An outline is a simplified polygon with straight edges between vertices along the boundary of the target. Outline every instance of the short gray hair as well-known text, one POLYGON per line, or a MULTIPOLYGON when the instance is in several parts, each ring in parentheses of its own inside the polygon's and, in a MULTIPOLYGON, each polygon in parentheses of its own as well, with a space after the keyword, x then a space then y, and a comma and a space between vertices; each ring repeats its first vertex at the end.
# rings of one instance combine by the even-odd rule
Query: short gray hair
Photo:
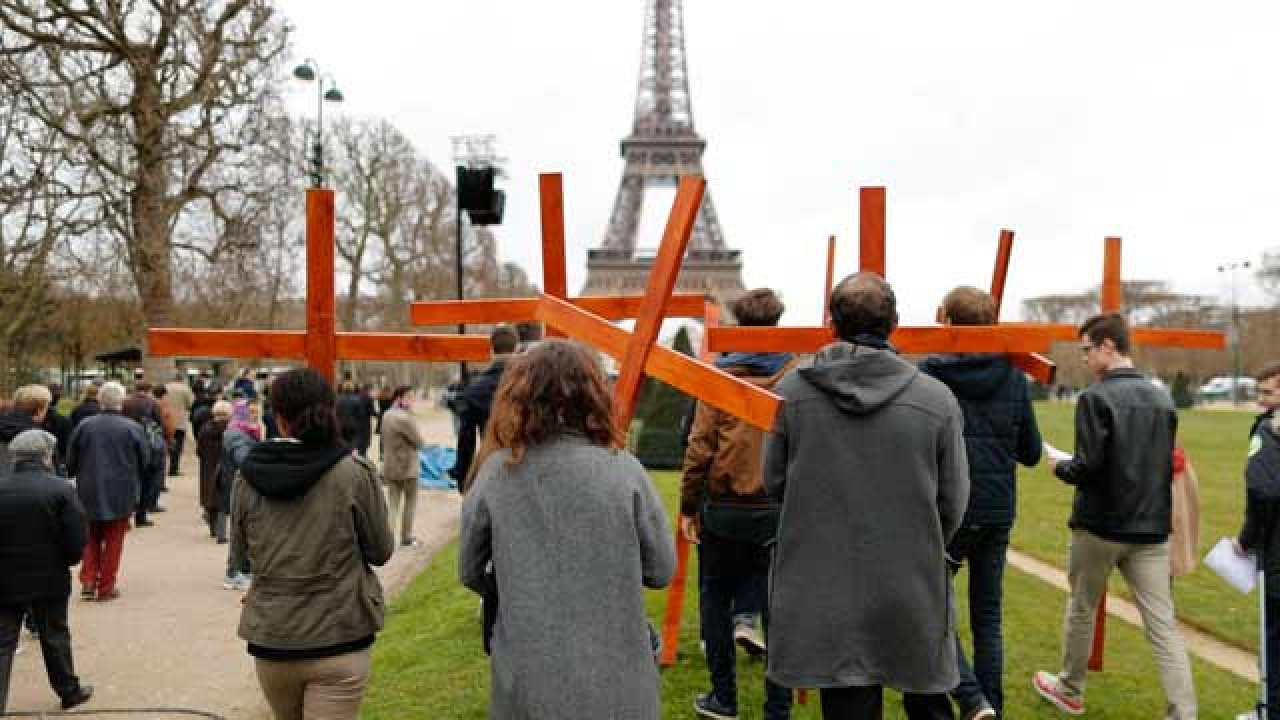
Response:
POLYGON ((31 429, 19 433, 9 444, 9 451, 15 460, 39 460, 47 464, 52 460, 56 446, 56 438, 49 432, 39 429, 31 429))
POLYGON ((111 381, 104 384, 99 391, 98 397, 103 409, 119 411, 122 407, 123 401, 126 395, 124 387, 118 382, 111 381))

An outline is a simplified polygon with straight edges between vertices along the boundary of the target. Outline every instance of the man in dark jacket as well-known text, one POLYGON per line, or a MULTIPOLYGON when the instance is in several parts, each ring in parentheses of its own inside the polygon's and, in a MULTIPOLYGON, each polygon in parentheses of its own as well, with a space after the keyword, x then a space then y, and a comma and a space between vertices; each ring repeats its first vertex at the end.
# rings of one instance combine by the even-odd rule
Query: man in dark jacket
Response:
POLYGON ((8 445, 19 433, 32 429, 39 428, 43 422, 51 403, 51 394, 44 385, 28 385, 17 388, 11 408, 0 416, 0 473, 4 473, 12 467, 12 459, 9 454, 8 445))
POLYGON ((1075 455, 1069 459, 1048 461, 1056 477, 1076 488, 1070 527, 1068 577, 1071 589, 1064 630, 1062 672, 1036 672, 1032 683, 1042 697, 1068 714, 1083 714, 1085 684, 1097 607, 1113 568, 1118 567, 1136 597, 1166 696, 1170 720, 1195 720, 1198 709, 1188 657, 1178 629, 1170 587, 1168 538, 1172 522, 1172 462, 1178 415, 1168 394, 1150 383, 1131 363, 1128 325, 1121 314, 1092 316, 1079 329, 1084 362, 1099 381, 1080 394, 1075 411, 1075 455))
POLYGON ((57 441, 57 447, 55 453, 55 472, 65 477, 65 459, 66 449, 73 427, 72 421, 66 416, 61 415, 57 409, 61 396, 62 388, 59 383, 52 383, 47 386, 51 397, 49 406, 42 423, 42 428, 53 435, 57 441))
POLYGON ((84 512, 70 484, 53 474, 56 439, 46 431, 35 429, 18 434, 9 445, 14 461, 14 471, 0 477, 0 715, 6 710, 12 662, 24 612, 29 610, 37 629, 48 679, 65 710, 89 701, 93 687, 81 684, 74 671, 71 638, 67 622, 70 581, 69 567, 79 562, 86 537, 84 512))
MULTIPOLYGON (((1256 378, 1258 384, 1257 401, 1263 411, 1254 422, 1245 471, 1246 491, 1245 519, 1236 543, 1239 554, 1256 554, 1265 574, 1266 646, 1267 687, 1266 691, 1267 717, 1280 717, 1280 527, 1280 453, 1280 416, 1276 412, 1280 405, 1280 363, 1267 366, 1256 378)), ((1247 713, 1239 717, 1252 717, 1247 713)), ((1253 718, 1263 717, 1254 713, 1253 718)))
POLYGON ((343 440, 352 448, 357 450, 362 457, 366 457, 371 443, 372 423, 376 416, 376 408, 371 398, 353 380, 346 380, 340 385, 336 411, 339 421, 343 440))
MULTIPOLYGON (((919 366, 923 372, 942 381, 953 391, 964 416, 964 433, 970 480, 970 500, 961 526, 947 547, 955 572, 966 562, 969 567, 969 612, 975 661, 971 667, 957 636, 956 652, 961 680, 952 696, 966 720, 1003 716, 1002 582, 1010 533, 1016 510, 1016 464, 1032 467, 1041 460, 1042 442, 1024 374, 1014 368, 1003 354, 932 355, 919 366)), ((937 319, 947 325, 991 325, 997 321, 993 297, 978 288, 961 286, 946 294, 937 319)))
POLYGON ((824 718, 880 718, 884 686, 902 691, 909 718, 952 718, 949 693, 958 681, 945 547, 960 523, 970 494, 961 409, 947 387, 898 357, 887 341, 897 322, 896 300, 888 283, 873 273, 859 273, 840 281, 828 304, 839 341, 824 348, 811 363, 785 376, 775 390, 785 400, 767 444, 763 475, 767 492, 783 502, 770 586, 769 679, 790 688, 820 688, 824 718))
POLYGON ((89 524, 89 536, 80 570, 81 599, 108 601, 117 597, 116 578, 130 517, 140 500, 140 490, 143 474, 151 471, 151 451, 141 428, 135 421, 121 414, 125 391, 119 383, 109 382, 102 387, 99 396, 103 412, 85 420, 73 432, 67 455, 68 470, 76 479, 77 493, 87 513, 89 524))
MULTIPOLYGON (((738 712, 735 659, 735 614, 760 612, 766 604, 770 554, 777 527, 778 504, 765 494, 761 476, 763 432, 705 403, 697 403, 683 464, 680 529, 685 538, 699 548, 700 621, 712 691, 695 697, 694 711, 703 718, 733 718, 738 712)), ((720 358, 716 366, 759 387, 771 389, 792 366, 794 357, 785 353, 733 353, 720 358)), ((757 289, 741 295, 732 305, 732 314, 742 326, 775 326, 785 308, 772 289, 757 289)), ((766 680, 765 720, 785 720, 790 717, 791 691, 766 680)), ((740 636, 745 640, 751 636, 744 627, 740 636)))
POLYGON ((520 342, 517 332, 510 326, 500 325, 491 332, 490 340, 493 357, 491 364, 486 370, 474 378, 462 392, 459 433, 455 466, 450 472, 457 483, 460 492, 465 492, 468 476, 477 446, 477 438, 483 436, 487 425, 495 393, 508 361, 520 342))
POLYGON ((152 394, 152 384, 145 381, 137 381, 134 394, 123 402, 121 411, 123 415, 134 420, 142 428, 150 446, 149 464, 141 479, 139 503, 135 513, 135 526, 140 527, 152 527, 155 523, 148 519, 148 513, 158 513, 166 510, 158 504, 161 491, 165 478, 165 459, 168 455, 167 428, 159 402, 152 394), (155 434, 159 428, 159 440, 155 434))

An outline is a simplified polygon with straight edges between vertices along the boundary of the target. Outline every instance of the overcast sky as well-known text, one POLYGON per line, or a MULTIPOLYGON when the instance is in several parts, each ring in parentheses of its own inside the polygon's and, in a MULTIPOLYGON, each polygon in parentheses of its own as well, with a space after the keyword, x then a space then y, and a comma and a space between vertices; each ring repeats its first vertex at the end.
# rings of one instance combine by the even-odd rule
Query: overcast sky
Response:
MULTIPOLYGON (((1100 281, 1104 235, 1123 235, 1126 279, 1168 279, 1175 290, 1228 297, 1222 262, 1252 260, 1280 246, 1280 90, 1275 78, 1280 9, 1275 3, 959 2, 866 3, 798 0, 779 3, 685 0, 685 25, 696 129, 709 141, 704 163, 728 244, 743 251, 745 284, 778 288, 789 305, 785 325, 819 322, 827 235, 839 236, 838 275, 856 269, 858 185, 888 187, 888 276, 898 291, 903 322, 928 323, 942 294, 954 284, 989 285, 999 228, 1017 231, 1004 317, 1013 320, 1022 297, 1081 290, 1100 281)), ((438 166, 451 166, 450 135, 494 132, 508 161, 506 224, 497 229, 502 259, 520 262, 540 281, 537 173, 556 170, 565 174, 570 291, 582 289, 587 248, 600 244, 623 166, 617 146, 633 122, 644 0, 431 0, 427 2, 284 0, 278 3, 293 23, 296 58, 312 56, 339 81, 348 117, 388 117, 438 166)), ((299 86, 290 103, 300 113, 314 112, 314 94, 299 86)), ((1239 275, 1242 299, 1263 301, 1251 275, 1239 275)), ((657 246, 659 226, 638 244, 657 246)))

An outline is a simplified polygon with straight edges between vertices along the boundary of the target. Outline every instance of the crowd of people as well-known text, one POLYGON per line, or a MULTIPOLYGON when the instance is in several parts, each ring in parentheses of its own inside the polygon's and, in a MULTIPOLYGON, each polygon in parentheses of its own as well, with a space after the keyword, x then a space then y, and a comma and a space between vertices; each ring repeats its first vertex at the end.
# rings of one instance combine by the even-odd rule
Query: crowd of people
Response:
MULTIPOLYGON (((907 717, 983 719, 1004 717, 1003 575, 1016 506, 1016 467, 1041 464, 1043 446, 1025 376, 999 354, 938 355, 907 363, 888 341, 898 322, 894 289, 878 275, 859 272, 834 287, 828 303, 835 340, 810 359, 783 353, 732 353, 717 359, 717 367, 784 399, 771 433, 701 403, 691 417, 680 491, 678 531, 698 548, 699 623, 710 689, 689 699, 698 718, 739 718, 735 643, 766 656, 765 719, 790 718, 793 689, 817 689, 824 718, 880 718, 885 687, 901 691, 907 717), (967 567, 972 654, 968 656, 956 632, 953 576, 967 567)), ((376 393, 346 377, 336 389, 317 372, 292 370, 258 387, 246 372, 226 391, 216 384, 136 384, 132 394, 115 381, 90 387, 68 419, 56 414, 57 387, 23 386, 0 414, 0 707, 25 617, 38 633, 51 685, 67 709, 86 702, 93 691, 75 675, 67 620, 71 567, 79 563, 80 597, 106 603, 120 597, 117 576, 126 530, 153 525, 167 477, 180 473, 185 438, 195 439, 201 505, 212 541, 228 545, 225 587, 245 591, 239 630, 276 718, 356 718, 370 674, 370 650, 383 623, 385 600, 373 568, 387 562, 397 545, 412 546, 421 434, 410 412, 417 397, 409 386, 376 393), (381 469, 367 458, 375 434, 381 435, 381 469)), ((463 493, 459 579, 481 597, 483 648, 491 657, 491 718, 659 718, 658 636, 645 614, 644 590, 668 585, 677 566, 672 530, 652 480, 625 448, 613 411, 610 382, 594 350, 568 340, 523 340, 515 329, 500 325, 491 335, 494 362, 452 397, 459 433, 455 476, 463 493)), ((1074 488, 1061 664, 1028 678, 1038 695, 1066 714, 1083 714, 1088 655, 1098 602, 1112 571, 1118 568, 1137 600, 1172 720, 1197 718, 1197 698, 1171 595, 1174 479, 1188 472, 1175 444, 1178 419, 1170 398, 1132 366, 1128 325, 1120 314, 1091 317, 1079 330, 1081 356, 1097 382, 1082 391, 1076 405, 1074 454, 1046 460, 1055 477, 1074 488)), ((1259 555, 1266 572, 1268 656, 1280 662, 1280 450, 1280 365, 1258 376, 1262 411, 1250 434, 1246 517, 1236 551, 1259 555)), ((962 286, 944 297, 938 319, 952 325, 991 325, 996 307, 987 292, 962 286)), ((729 309, 741 325, 776 326, 785 308, 771 289, 746 292, 729 309)), ((1268 704, 1275 703, 1279 682, 1269 677, 1268 704)))
MULTIPOLYGON (((1003 576, 1016 507, 1016 467, 1040 465, 1045 454, 1025 375, 1000 354, 948 354, 909 364, 888 342, 897 322, 896 297, 884 279, 864 272, 842 280, 828 299, 835 341, 808 360, 781 353, 732 353, 717 359, 719 369, 777 393, 784 401, 771 433, 756 430, 729 414, 699 403, 691 419, 681 485, 679 532, 698 548, 699 626, 711 688, 691 698, 693 715, 720 720, 739 718, 735 644, 760 648, 767 656, 764 718, 790 718, 793 689, 816 688, 825 718, 880 718, 885 687, 901 691, 908 718, 1004 718, 1003 576), (967 571, 972 657, 957 637, 952 577, 967 571), (756 640, 746 624, 757 614, 767 637, 756 640)), ((495 362, 484 432, 465 482, 459 575, 485 605, 485 649, 491 654, 491 717, 659 717, 660 696, 654 663, 654 635, 643 610, 643 589, 665 586, 673 571, 673 546, 651 485, 614 429, 606 378, 594 354, 571 342, 552 340, 495 362)), ((1079 331, 1081 357, 1097 381, 1078 396, 1074 454, 1047 460, 1051 473, 1074 489, 1062 650, 1059 667, 1027 678, 1037 694, 1065 714, 1083 714, 1088 655, 1100 596, 1112 571, 1118 569, 1135 595, 1166 699, 1163 717, 1184 720, 1198 717, 1197 697, 1173 605, 1171 578, 1189 564, 1174 518, 1196 509, 1174 510, 1192 473, 1176 441, 1177 415, 1169 395, 1132 366, 1129 328, 1120 314, 1089 318, 1079 331)), ((1247 520, 1237 547, 1268 557, 1271 655, 1280 653, 1280 551, 1270 530, 1280 519, 1280 370, 1280 365, 1260 375, 1263 414, 1252 432, 1247 520)), ((952 325, 994 324, 996 304, 984 290, 961 286, 945 296, 939 320, 952 325)), ((739 324, 774 326, 785 309, 772 290, 746 292, 730 309, 739 324)))
POLYGON ((354 422, 347 418, 328 383, 311 371, 295 371, 257 384, 247 369, 228 387, 202 377, 189 380, 181 372, 165 385, 138 380, 131 393, 116 381, 88 385, 68 418, 58 413, 59 386, 27 385, 0 406, 0 714, 5 710, 13 654, 21 651, 21 626, 39 639, 50 684, 67 710, 90 700, 94 689, 75 676, 67 614, 72 589, 70 568, 78 564, 79 596, 83 601, 107 603, 121 597, 118 575, 128 531, 155 526, 168 479, 181 475, 186 440, 191 437, 199 480, 199 504, 212 541, 228 546, 223 588, 244 591, 246 620, 240 630, 257 662, 269 702, 281 717, 303 717, 294 675, 317 667, 323 675, 332 663, 312 662, 367 650, 381 621, 382 601, 369 565, 384 564, 395 544, 384 539, 392 531, 380 485, 384 482, 399 517, 401 545, 417 545, 412 531, 417 484, 417 452, 425 443, 411 412, 416 396, 409 386, 387 389, 379 409, 348 381, 343 392, 357 398, 354 422), (381 426, 383 470, 366 459, 376 420, 381 426), (279 596, 302 591, 308 612, 281 611, 279 596), (300 590, 288 577, 337 577, 333 588, 324 582, 300 590), (367 630, 361 644, 326 641, 355 627, 367 630), (352 614, 346 610, 354 589, 364 593, 363 611, 352 614), (353 586, 347 579, 356 565, 369 575, 353 586), (346 612, 351 620, 337 629, 322 629, 346 612), (284 500, 304 502, 306 508, 287 513, 284 500), (334 512, 344 501, 355 505, 359 513, 334 512), (312 485, 329 488, 327 495, 308 491, 312 485), (282 534, 286 516, 297 526, 282 534), (353 495, 352 478, 363 488, 353 495), (341 477, 324 480, 331 469, 341 477), (349 519, 358 527, 341 527, 349 519))

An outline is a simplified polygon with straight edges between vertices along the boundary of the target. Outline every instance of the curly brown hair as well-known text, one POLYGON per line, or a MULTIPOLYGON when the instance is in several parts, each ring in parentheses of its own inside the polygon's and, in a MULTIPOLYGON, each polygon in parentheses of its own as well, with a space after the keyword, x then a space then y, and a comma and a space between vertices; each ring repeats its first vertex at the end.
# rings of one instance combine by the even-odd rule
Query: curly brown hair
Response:
POLYGON ((622 436, 614 422, 611 396, 604 375, 594 354, 579 342, 554 339, 542 342, 510 361, 502 376, 481 447, 466 479, 467 487, 488 455, 502 449, 510 450, 509 464, 519 464, 527 450, 565 432, 583 435, 595 446, 618 448, 622 446, 622 436))

